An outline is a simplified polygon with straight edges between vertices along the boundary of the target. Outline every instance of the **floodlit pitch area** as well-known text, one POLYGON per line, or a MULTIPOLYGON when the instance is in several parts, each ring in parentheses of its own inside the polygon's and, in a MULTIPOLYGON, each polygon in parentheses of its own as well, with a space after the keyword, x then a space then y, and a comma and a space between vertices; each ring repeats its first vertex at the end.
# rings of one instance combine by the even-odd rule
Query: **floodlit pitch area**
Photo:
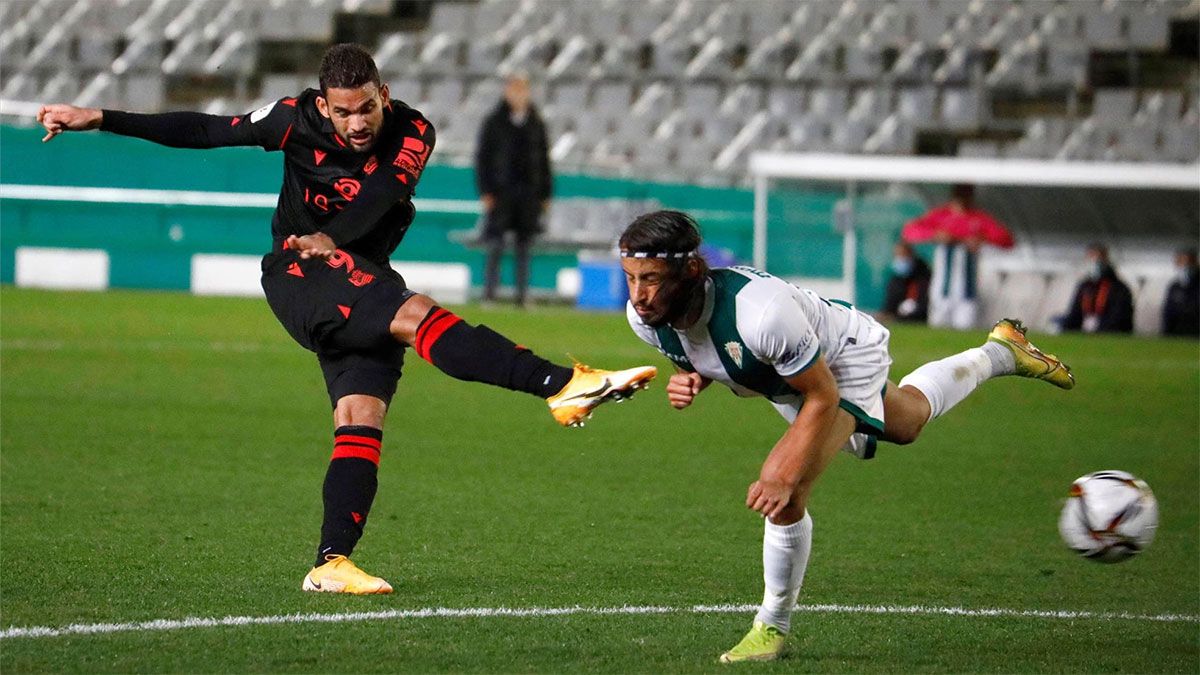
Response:
MULTIPOLYGON (((783 424, 769 405, 713 388, 683 413, 668 409, 661 383, 622 405, 604 406, 584 430, 560 429, 538 399, 453 380, 411 357, 385 432, 379 496, 355 560, 397 587, 392 596, 356 598, 300 592, 320 524, 319 488, 329 454, 328 404, 314 358, 291 343, 261 300, 195 298, 171 293, 47 293, 0 290, 0 533, 0 671, 720 671, 715 657, 742 637, 759 597, 761 524, 741 503, 783 424)), ((822 479, 811 506, 816 543, 785 660, 753 671, 1087 671, 1192 672, 1200 671, 1200 362, 1195 341, 1031 335, 1036 343, 1071 363, 1080 383, 1071 393, 1013 378, 988 383, 908 448, 885 445, 870 463, 841 456, 822 479), (1126 564, 1105 566, 1077 558, 1060 543, 1055 521, 1067 488, 1078 475, 1112 467, 1145 478, 1161 503, 1161 527, 1152 548, 1126 564)), ((668 365, 633 338, 621 316, 539 308, 523 314, 470 307, 463 312, 560 361, 569 353, 597 366, 668 365)), ((894 380, 920 363, 977 344, 983 335, 900 327, 893 332, 894 380)))

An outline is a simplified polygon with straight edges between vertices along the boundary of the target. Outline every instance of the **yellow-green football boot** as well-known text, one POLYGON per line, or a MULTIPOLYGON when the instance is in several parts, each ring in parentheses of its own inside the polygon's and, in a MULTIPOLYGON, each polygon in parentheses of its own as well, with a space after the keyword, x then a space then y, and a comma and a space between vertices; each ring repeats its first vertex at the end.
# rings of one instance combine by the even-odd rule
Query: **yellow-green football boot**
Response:
POLYGON ((998 343, 1005 346, 1013 353, 1016 368, 1015 374, 1019 376, 1045 380, 1062 389, 1069 390, 1075 386, 1075 380, 1070 368, 1054 355, 1044 353, 1026 339, 1026 329, 1019 320, 1006 318, 999 321, 994 325, 988 336, 988 341, 998 343))
POLYGON ((785 634, 775 627, 756 620, 752 628, 737 645, 719 657, 720 663, 732 663, 746 661, 769 661, 777 659, 783 649, 785 638, 785 634))

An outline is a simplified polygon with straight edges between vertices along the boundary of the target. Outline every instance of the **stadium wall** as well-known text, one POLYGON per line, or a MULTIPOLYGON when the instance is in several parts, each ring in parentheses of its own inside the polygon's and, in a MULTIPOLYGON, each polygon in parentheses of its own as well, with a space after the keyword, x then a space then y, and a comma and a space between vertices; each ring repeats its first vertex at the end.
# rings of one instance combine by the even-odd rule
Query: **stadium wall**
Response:
MULTIPOLYGON (((281 179, 281 157, 255 148, 227 148, 200 152, 166 148, 139 140, 100 133, 66 135, 43 145, 40 130, 0 125, 0 282, 56 288, 145 288, 228 294, 257 293, 257 261, 270 245, 269 221, 281 179)), ((470 289, 482 286, 483 252, 460 243, 461 234, 476 227, 479 211, 471 168, 436 164, 429 166, 418 189, 418 219, 397 251, 395 263, 413 286, 447 301, 465 299, 470 289)), ((557 175, 555 197, 649 201, 690 212, 699 220, 708 243, 741 263, 752 259, 753 194, 747 189, 645 181, 587 175, 557 175)), ((832 190, 799 195, 780 194, 781 208, 800 216, 806 236, 780 247, 772 256, 809 276, 840 276, 840 239, 832 229, 832 211, 840 193, 832 190)), ((579 255, 558 247, 535 256, 531 285, 541 294, 573 295, 577 289, 579 255)), ((879 306, 887 245, 882 260, 863 260, 871 278, 861 280, 859 304, 867 309, 879 306)), ((896 231, 917 205, 894 214, 896 231)), ((511 268, 504 268, 504 281, 511 279, 511 268)))

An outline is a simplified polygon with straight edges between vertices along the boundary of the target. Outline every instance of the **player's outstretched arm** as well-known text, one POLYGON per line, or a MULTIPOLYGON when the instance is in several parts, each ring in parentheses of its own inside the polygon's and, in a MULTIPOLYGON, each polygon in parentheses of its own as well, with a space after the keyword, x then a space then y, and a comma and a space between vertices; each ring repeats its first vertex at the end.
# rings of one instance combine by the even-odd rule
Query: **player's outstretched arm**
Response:
POLYGON ((96 129, 100 128, 103 120, 103 113, 100 109, 88 108, 82 108, 65 104, 50 104, 41 106, 37 114, 37 120, 46 129, 47 133, 42 142, 48 142, 64 131, 80 131, 96 129))
POLYGON ((281 150, 296 113, 296 106, 270 104, 251 114, 239 116, 224 116, 193 112, 137 113, 117 110, 81 108, 63 104, 44 105, 39 111, 38 120, 47 130, 46 142, 64 131, 97 129, 121 135, 139 138, 170 147, 200 149, 234 146, 258 146, 268 150, 281 150))

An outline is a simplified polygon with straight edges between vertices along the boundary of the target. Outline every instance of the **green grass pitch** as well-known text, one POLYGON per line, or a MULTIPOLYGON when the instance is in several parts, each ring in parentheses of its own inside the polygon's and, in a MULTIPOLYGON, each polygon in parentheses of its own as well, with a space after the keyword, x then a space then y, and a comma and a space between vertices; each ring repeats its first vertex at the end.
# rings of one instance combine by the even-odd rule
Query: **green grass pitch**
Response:
MULTIPOLYGON (((714 659, 748 629, 751 614, 682 612, 695 605, 755 604, 760 596, 761 522, 742 505, 746 488, 784 425, 769 405, 712 388, 685 412, 668 408, 661 383, 627 403, 602 407, 584 430, 558 429, 538 399, 450 379, 411 355, 385 431, 379 495, 356 560, 397 587, 392 596, 357 598, 300 592, 319 530, 321 481, 332 443, 328 404, 314 357, 291 343, 262 300, 201 298, 165 293, 48 293, 5 288, 0 293, 0 628, 238 616, 260 617, 441 608, 671 607, 682 611, 659 614, 392 618, 1 638, 2 672, 384 672, 405 671, 606 672, 725 671, 714 659)), ((1073 365, 1080 384, 1071 393, 1015 377, 988 383, 909 447, 886 446, 868 463, 841 455, 821 480, 811 505, 816 539, 801 603, 1183 615, 1182 620, 802 612, 796 615, 786 660, 735 668, 743 671, 1200 672, 1200 356, 1196 342, 1112 337, 1032 336, 1073 365), (1152 548, 1128 563, 1106 566, 1075 557, 1059 541, 1055 522, 1069 483, 1080 474, 1107 468, 1127 469, 1148 481, 1161 503, 1161 525, 1152 548)), ((621 316, 539 308, 527 313, 466 307, 462 312, 561 362, 569 354, 603 367, 666 362, 632 337, 621 316)), ((976 344, 980 335, 899 327, 893 331, 894 380, 921 363, 976 344)))

